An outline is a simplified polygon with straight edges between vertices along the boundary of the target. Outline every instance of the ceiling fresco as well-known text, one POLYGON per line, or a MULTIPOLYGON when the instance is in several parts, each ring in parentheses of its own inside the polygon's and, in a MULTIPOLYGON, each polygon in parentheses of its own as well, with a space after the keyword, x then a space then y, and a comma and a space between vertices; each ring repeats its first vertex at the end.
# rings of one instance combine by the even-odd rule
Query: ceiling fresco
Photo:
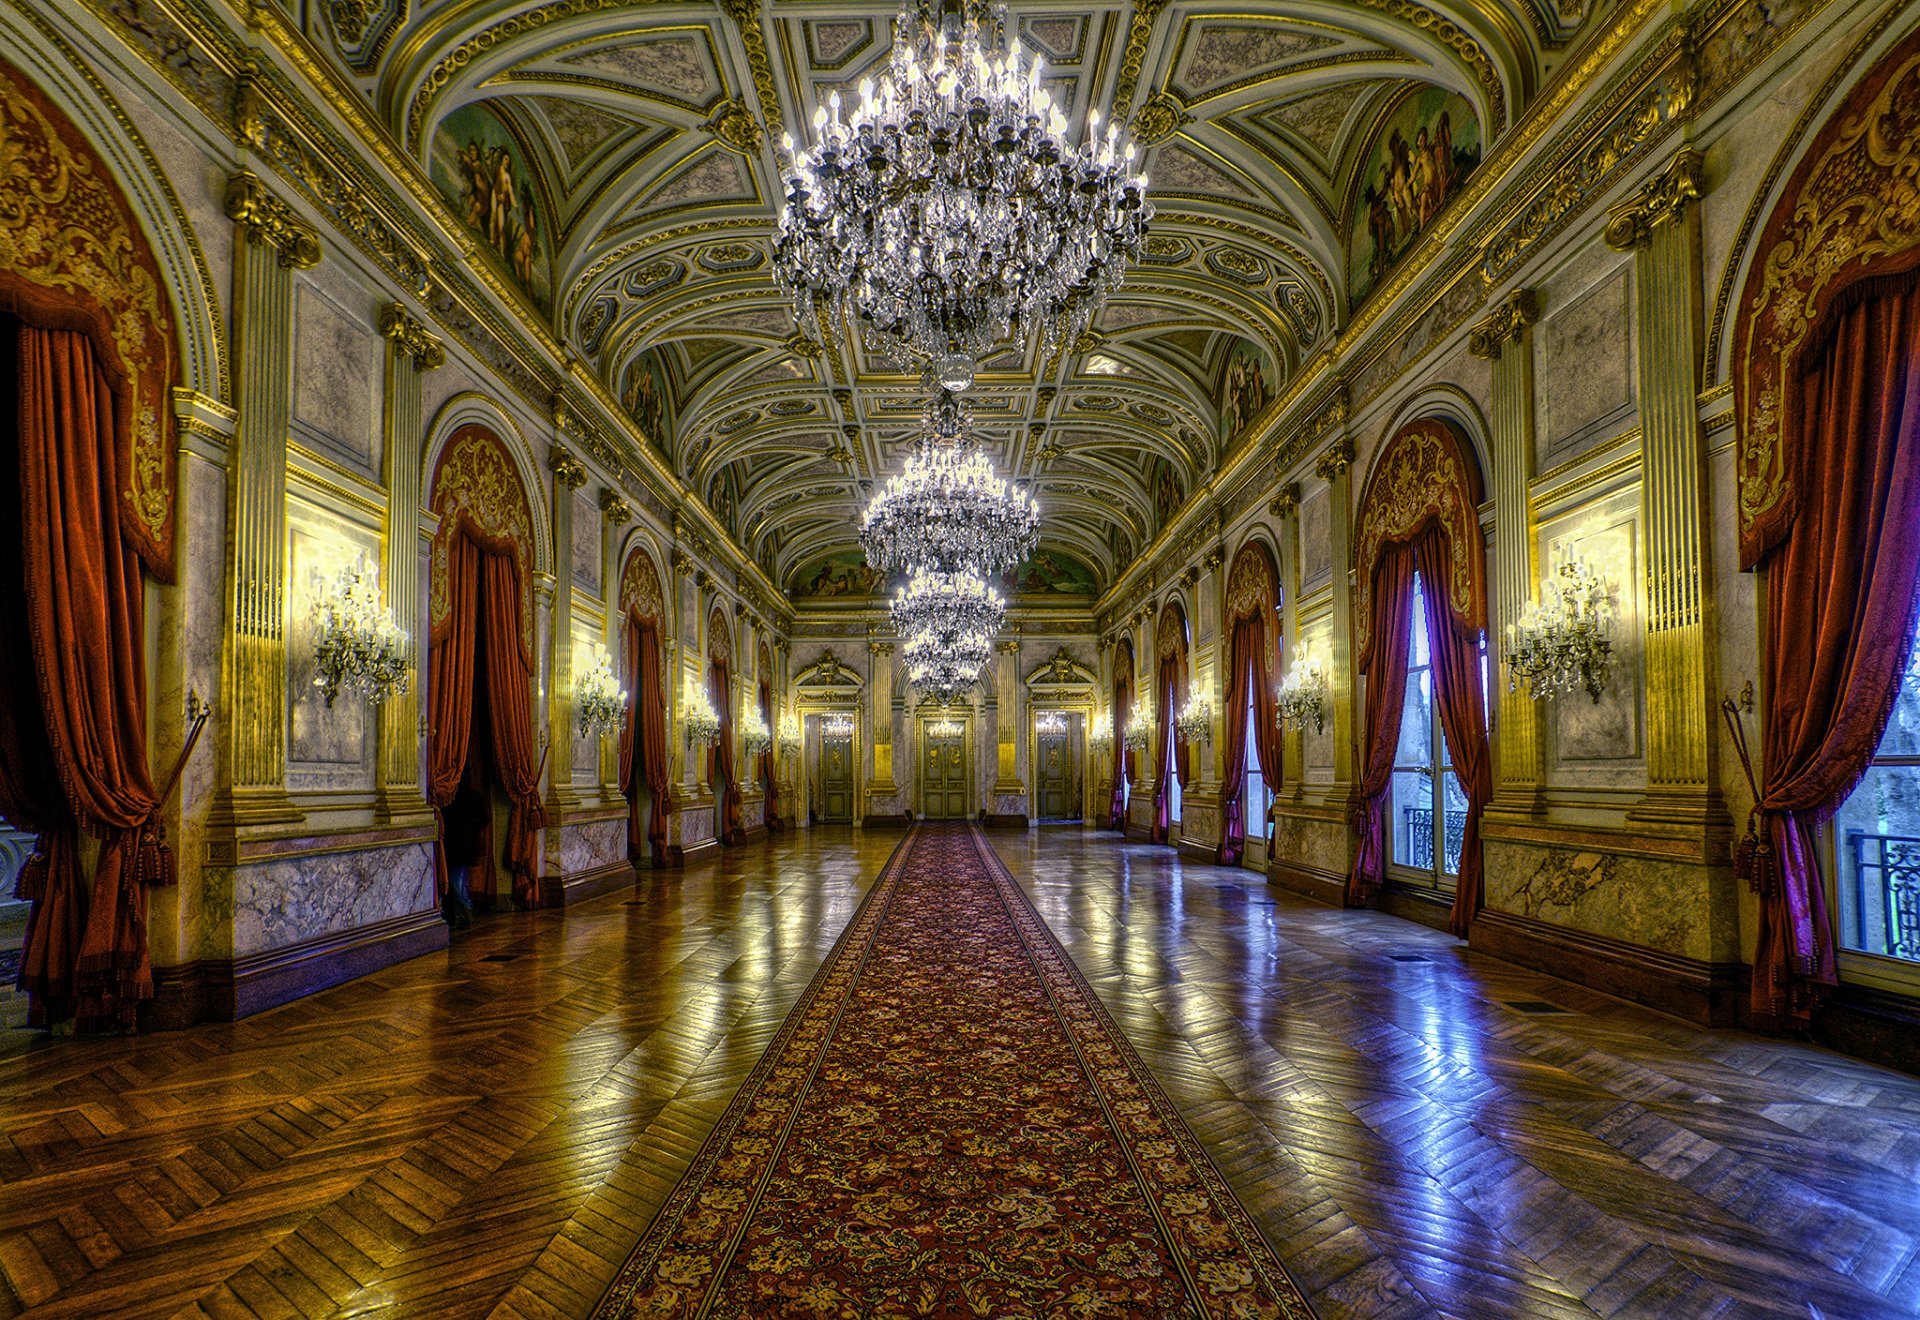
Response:
MULTIPOLYGON (((925 400, 918 379, 849 338, 822 350, 801 340, 772 279, 769 239, 782 188, 772 143, 836 89, 850 89, 885 59, 898 4, 735 0, 698 4, 571 0, 505 5, 496 0, 332 0, 307 7, 311 35, 430 177, 535 315, 599 375, 645 435, 712 504, 747 551, 790 593, 808 595, 824 564, 845 565, 869 491, 900 465, 925 400)), ((1338 329, 1534 94, 1586 17, 1587 0, 1258 0, 1241 3, 1026 4, 1009 6, 1021 38, 1047 58, 1048 87, 1076 123, 1093 107, 1124 116, 1144 151, 1156 212, 1145 256, 1087 334, 1054 358, 1015 343, 985 361, 971 398, 992 460, 1031 489, 1042 510, 1042 550, 1071 566, 1075 590, 1104 586, 1148 543, 1175 498, 1202 485, 1263 405, 1338 329)))

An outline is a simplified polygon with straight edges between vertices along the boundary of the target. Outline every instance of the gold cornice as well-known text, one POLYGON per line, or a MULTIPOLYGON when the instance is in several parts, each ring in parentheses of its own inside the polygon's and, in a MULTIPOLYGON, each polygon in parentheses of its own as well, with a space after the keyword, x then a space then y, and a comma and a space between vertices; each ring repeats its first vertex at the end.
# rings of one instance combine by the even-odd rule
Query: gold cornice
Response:
POLYGON ((299 218, 290 206, 267 190, 251 171, 241 170, 229 177, 224 198, 224 211, 237 224, 246 228, 251 239, 278 250, 278 264, 285 268, 309 269, 318 265, 322 257, 318 232, 299 218))
POLYGON ((423 372, 437 370, 445 364, 444 343, 408 312, 404 305, 393 301, 382 306, 379 313, 378 323, 381 334, 395 345, 400 352, 411 358, 416 368, 423 372))
POLYGON ((1507 344, 1518 342, 1525 330, 1537 322, 1539 315, 1538 295, 1531 287, 1512 290, 1488 315, 1471 328, 1468 344, 1470 355, 1485 359, 1498 359, 1507 344))
POLYGON ((1704 156, 1697 150, 1687 146, 1681 149, 1662 169, 1627 198, 1609 208, 1604 237, 1608 246, 1616 250, 1627 251, 1650 244, 1654 228, 1678 220, 1686 206, 1703 197, 1702 170, 1704 156))
POLYGON ((553 471, 556 483, 572 491, 577 491, 587 483, 589 474, 584 464, 563 447, 557 444, 550 447, 548 458, 549 468, 553 471))

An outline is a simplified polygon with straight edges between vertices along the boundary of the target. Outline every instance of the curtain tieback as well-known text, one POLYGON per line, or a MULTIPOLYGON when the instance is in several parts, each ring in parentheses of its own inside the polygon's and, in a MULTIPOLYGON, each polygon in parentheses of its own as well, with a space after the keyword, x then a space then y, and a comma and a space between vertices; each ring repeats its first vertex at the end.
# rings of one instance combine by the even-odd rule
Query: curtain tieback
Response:
POLYGON ((171 887, 177 880, 174 856, 168 842, 165 826, 157 807, 139 827, 134 873, 137 882, 147 887, 171 887))
POLYGON ((1762 817, 1771 814, 1756 806, 1748 813, 1746 833, 1735 849, 1735 875, 1747 883, 1752 892, 1765 898, 1773 897, 1778 891, 1779 875, 1770 841, 1770 831, 1759 830, 1757 823, 1762 817))

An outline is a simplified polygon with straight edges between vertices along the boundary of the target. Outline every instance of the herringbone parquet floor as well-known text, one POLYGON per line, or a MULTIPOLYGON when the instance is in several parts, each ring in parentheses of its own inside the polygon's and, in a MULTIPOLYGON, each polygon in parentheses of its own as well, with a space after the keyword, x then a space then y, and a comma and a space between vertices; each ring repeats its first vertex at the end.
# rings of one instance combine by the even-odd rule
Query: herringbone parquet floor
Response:
MULTIPOLYGON (((993 841, 1325 1317, 1886 1316, 1920 1312, 1920 1082, 1807 1047, 1697 1029, 1468 953, 1446 937, 1385 915, 1326 911, 1267 889, 1254 874, 1180 862, 1167 850, 1052 829, 993 841), (1526 1000, 1566 1010, 1539 1017, 1509 1007, 1526 1000)), ((0 1046, 0 1317, 575 1317, 589 1311, 837 936, 899 836, 837 830, 753 845, 569 911, 488 917, 451 949, 245 1022, 123 1040, 59 1041, 10 1028, 0 1046)))

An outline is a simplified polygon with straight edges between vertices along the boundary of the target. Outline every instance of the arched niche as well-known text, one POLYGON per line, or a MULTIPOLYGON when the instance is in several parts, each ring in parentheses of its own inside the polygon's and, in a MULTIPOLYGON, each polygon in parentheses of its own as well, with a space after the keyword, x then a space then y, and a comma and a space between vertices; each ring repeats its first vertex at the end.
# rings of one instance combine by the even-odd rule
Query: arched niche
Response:
POLYGON ((429 602, 430 630, 438 636, 448 621, 448 553, 452 540, 463 528, 492 546, 509 549, 515 558, 519 582, 521 642, 531 673, 534 653, 533 575, 535 564, 536 525, 527 488, 502 438, 485 424, 469 423, 454 430, 439 447, 429 490, 428 503, 438 522, 432 543, 429 602))
POLYGON ((423 453, 423 472, 426 476, 430 510, 434 507, 431 494, 446 451, 464 431, 472 427, 490 433, 514 475, 529 516, 526 569, 552 573, 554 561, 550 527, 544 515, 547 505, 543 495, 546 488, 531 445, 515 419, 493 399, 476 392, 462 392, 444 402, 429 425, 423 453))

